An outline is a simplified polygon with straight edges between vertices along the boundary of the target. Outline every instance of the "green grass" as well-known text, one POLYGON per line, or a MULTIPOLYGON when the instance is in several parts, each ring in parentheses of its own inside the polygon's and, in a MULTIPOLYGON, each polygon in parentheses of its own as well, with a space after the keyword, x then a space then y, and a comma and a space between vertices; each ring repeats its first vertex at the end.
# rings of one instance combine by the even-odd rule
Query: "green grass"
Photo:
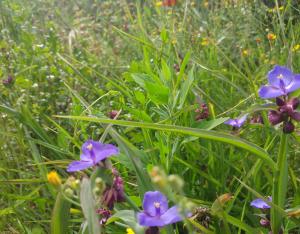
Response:
MULTIPOLYGON (((300 201, 299 172, 299 128, 288 137, 287 145, 280 145, 281 131, 268 123, 267 111, 274 107, 258 97, 257 92, 261 84, 265 84, 268 71, 276 64, 288 66, 296 73, 300 72, 300 50, 295 49, 300 42, 299 7, 295 1, 287 1, 283 9, 271 10, 260 1, 238 1, 235 5, 226 1, 203 1, 181 0, 173 7, 157 7, 154 1, 135 1, 131 0, 111 1, 90 0, 72 1, 2 0, 0 4, 0 77, 4 81, 10 74, 14 80, 10 87, 0 84, 0 233, 50 233, 51 217, 64 217, 70 207, 80 210, 78 214, 71 213, 67 228, 70 233, 87 233, 98 228, 94 223, 95 215, 90 209, 94 204, 88 202, 93 194, 88 180, 84 178, 82 186, 87 193, 74 189, 74 196, 66 197, 64 189, 58 192, 47 180, 47 173, 54 169, 58 172, 66 187, 70 186, 70 176, 65 169, 71 161, 79 158, 81 145, 88 138, 118 145, 121 151, 120 156, 112 158, 112 163, 119 171, 125 183, 127 202, 117 205, 114 218, 103 230, 107 233, 126 233, 126 225, 132 226, 138 234, 139 228, 132 219, 133 211, 140 207, 143 195, 146 191, 158 189, 164 192, 172 202, 186 205, 192 202, 198 207, 211 208, 212 215, 209 228, 197 219, 186 222, 186 233, 191 233, 197 228, 206 233, 269 233, 259 223, 258 210, 250 207, 250 203, 254 198, 271 195, 274 190, 277 196, 271 209, 279 221, 284 216, 285 233, 299 233, 299 218, 287 218, 284 210, 298 207, 300 201), (235 136, 229 127, 222 123, 229 118, 236 117, 248 112, 250 118, 260 113, 264 119, 264 124, 246 124, 235 136), (185 182, 177 197, 170 193, 173 184, 163 187, 149 175, 155 166, 159 167, 163 178, 167 181, 168 175, 176 174, 185 182), (195 121, 195 111, 203 101, 208 104, 210 111, 210 118, 201 122, 195 121), (224 193, 230 193, 235 197, 221 206, 216 199, 224 193), (108 119, 108 113, 112 110, 120 111, 117 120, 108 119), (286 199, 283 191, 278 191, 278 183, 287 187, 286 199), (288 183, 285 174, 276 170, 288 166, 288 183), (88 218, 89 228, 83 231, 84 214, 88 218), (267 40, 267 33, 273 33, 277 36, 275 40, 267 40), (84 207, 78 207, 80 201, 86 201, 84 207), (284 164, 286 155, 288 164, 284 164)), ((178 223, 172 233, 184 233, 182 223, 178 223)), ((88 169, 85 174, 90 176, 92 181, 98 174, 88 169)), ((75 173, 75 178, 81 180, 83 173, 75 173)), ((169 228, 162 229, 162 233, 171 233, 169 228)))

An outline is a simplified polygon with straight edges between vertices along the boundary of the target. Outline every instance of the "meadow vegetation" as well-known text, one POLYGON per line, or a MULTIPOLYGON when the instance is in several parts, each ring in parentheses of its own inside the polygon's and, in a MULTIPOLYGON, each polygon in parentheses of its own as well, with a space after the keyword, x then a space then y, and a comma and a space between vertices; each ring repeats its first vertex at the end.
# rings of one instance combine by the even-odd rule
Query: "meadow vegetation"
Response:
MULTIPOLYGON (((117 0, 1 0, 0 5, 0 188, 0 233, 56 234, 75 233, 179 233, 270 233, 300 233, 300 132, 297 113, 299 89, 283 94, 283 103, 273 98, 262 99, 261 86, 267 84, 269 71, 288 68, 296 74, 300 72, 300 4, 297 0, 275 1, 179 0, 151 1, 117 0), (164 224, 155 222, 151 229, 146 221, 151 212, 141 205, 148 200, 157 208, 154 216, 164 224), (91 162, 90 167, 78 170, 74 166, 81 155, 91 162), (93 158, 102 150, 101 146, 110 148, 102 158, 93 158), (175 205, 179 209, 178 213, 163 217, 175 205), (229 120, 244 117, 239 127, 229 120), (277 108, 286 119, 277 121, 277 108), (166 198, 169 210, 160 209, 166 198), (250 203, 260 198, 259 204, 250 203), (143 225, 142 216, 147 225, 143 225)), ((285 73, 278 73, 280 79, 285 73)))

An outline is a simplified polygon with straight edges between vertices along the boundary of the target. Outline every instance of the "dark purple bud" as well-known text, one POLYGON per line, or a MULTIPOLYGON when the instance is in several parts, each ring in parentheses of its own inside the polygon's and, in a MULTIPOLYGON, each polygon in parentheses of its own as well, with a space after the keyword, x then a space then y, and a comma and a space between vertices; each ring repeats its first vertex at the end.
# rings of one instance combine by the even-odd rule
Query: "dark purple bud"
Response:
POLYGON ((298 106, 299 104, 299 100, 297 98, 293 98, 291 99, 282 106, 279 109, 279 111, 283 113, 288 113, 286 114, 291 115, 298 106))
POLYGON ((278 106, 282 106, 285 105, 285 101, 278 97, 276 97, 276 103, 278 106))
POLYGON ((113 180, 113 184, 104 191, 102 199, 103 204, 112 210, 116 202, 124 202, 125 200, 124 187, 122 178, 119 176, 115 176, 113 180))
POLYGON ((284 121, 283 128, 283 132, 287 134, 291 133, 293 132, 295 128, 294 124, 290 121, 286 121, 285 123, 284 121))
POLYGON ((146 229, 145 234, 159 234, 160 232, 158 227, 150 227, 146 229))
POLYGON ((105 225, 105 224, 110 217, 112 213, 110 212, 112 211, 105 209, 101 208, 99 209, 95 212, 101 216, 100 223, 101 225, 105 225))
POLYGON ((256 116, 254 116, 250 119, 250 123, 255 124, 263 124, 264 123, 263 120, 262 116, 260 115, 256 116))
POLYGON ((180 71, 180 67, 179 64, 174 64, 173 67, 176 72, 179 72, 180 71))
POLYGON ((283 121, 283 117, 282 113, 279 112, 274 110, 270 110, 272 111, 269 111, 268 116, 268 118, 271 124, 274 125, 275 125, 283 121))
POLYGON ((260 221, 260 224, 264 227, 266 227, 270 226, 270 221, 266 219, 262 218, 260 221))
POLYGON ((300 102, 298 98, 292 98, 292 99, 288 101, 288 105, 289 104, 292 106, 293 110, 297 109, 297 107, 298 107, 300 102))
POLYGON ((290 116, 291 118, 299 122, 300 122, 300 112, 293 112, 290 116))
POLYGON ((12 85, 12 84, 14 80, 12 75, 9 75, 7 78, 2 81, 2 82, 4 86, 8 86, 12 85))
POLYGON ((195 119, 196 121, 200 121, 208 118, 209 116, 209 110, 208 106, 204 103, 203 102, 200 106, 200 108, 197 108, 195 111, 195 113, 200 113, 196 115, 195 119))
POLYGON ((108 113, 110 119, 113 119, 117 116, 118 112, 117 110, 113 110, 108 113))

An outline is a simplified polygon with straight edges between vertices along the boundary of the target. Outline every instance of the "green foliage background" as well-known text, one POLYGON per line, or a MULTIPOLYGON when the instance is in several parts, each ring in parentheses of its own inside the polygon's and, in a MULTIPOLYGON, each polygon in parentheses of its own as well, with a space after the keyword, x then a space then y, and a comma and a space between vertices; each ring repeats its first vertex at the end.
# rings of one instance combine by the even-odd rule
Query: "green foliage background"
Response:
MULTIPOLYGON (((185 181, 184 194, 200 206, 210 206, 219 194, 232 193, 235 197, 226 208, 227 213, 252 227, 259 227, 259 219, 248 203, 256 196, 241 185, 240 180, 264 197, 272 193, 272 163, 270 158, 275 161, 281 132, 268 124, 265 110, 261 111, 266 124, 248 124, 239 133, 239 137, 255 144, 269 158, 265 161, 255 153, 235 146, 239 146, 228 127, 221 125, 228 117, 236 117, 245 112, 253 116, 265 101, 257 98, 257 91, 260 85, 266 82, 266 73, 276 64, 287 65, 299 74, 300 52, 295 45, 300 44, 300 11, 297 1, 284 1, 282 9, 269 8, 260 1, 180 1, 173 7, 157 7, 155 1, 67 0, 1 0, 0 5, 0 76, 2 81, 11 75, 15 81, 10 87, 0 84, 0 159, 0 233, 48 233, 56 192, 47 182, 47 173, 55 168, 64 180, 68 177, 65 168, 71 160, 78 159, 81 145, 87 139, 100 139, 105 130, 104 122, 93 119, 86 120, 57 118, 53 115, 84 116, 103 119, 112 110, 122 110, 118 120, 144 122, 148 127, 135 124, 116 123, 106 139, 107 142, 118 143, 123 142, 123 153, 113 161, 126 182, 126 194, 139 197, 138 177, 124 152, 135 152, 143 170, 158 164, 168 174, 179 174, 185 181), (190 127, 201 130, 212 129, 227 134, 228 142, 185 132, 176 126, 190 127), (210 121, 195 122, 195 111, 199 106, 199 101, 208 103, 210 108, 210 121), (159 130, 154 123, 170 125, 171 131, 163 127, 159 130), (276 35, 276 40, 267 40, 268 32, 276 35)), ((289 179, 287 207, 293 207, 300 204, 299 176, 299 129, 289 139, 289 179)), ((82 215, 73 215, 70 229, 76 234, 82 220, 82 215)), ((231 233, 244 233, 239 226, 231 225, 231 233)), ((287 223, 290 233, 299 231, 294 226, 287 223)), ((116 233, 120 230, 112 225, 107 233, 116 233)))

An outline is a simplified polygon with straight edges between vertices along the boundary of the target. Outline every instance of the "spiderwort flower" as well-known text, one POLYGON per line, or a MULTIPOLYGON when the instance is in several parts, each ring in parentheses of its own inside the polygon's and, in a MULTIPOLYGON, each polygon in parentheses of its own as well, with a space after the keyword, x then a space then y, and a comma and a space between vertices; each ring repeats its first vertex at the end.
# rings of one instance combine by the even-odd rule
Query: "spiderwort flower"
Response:
POLYGON ((230 119, 224 122, 224 124, 230 125, 235 128, 240 128, 245 122, 247 118, 248 114, 245 114, 247 115, 243 115, 241 118, 231 119, 230 119))
POLYGON ((174 223, 181 221, 182 219, 178 211, 178 210, 177 206, 174 206, 168 209, 168 203, 167 199, 161 192, 157 191, 150 191, 145 193, 143 203, 143 207, 144 211, 139 213, 138 214, 138 221, 141 226, 156 227, 161 227, 174 223))
MULTIPOLYGON (((261 209, 269 209, 270 207, 270 205, 262 199, 259 198, 254 200, 249 204, 253 207, 261 209)), ((269 196, 268 199, 268 201, 272 201, 272 197, 269 196)))
POLYGON ((117 147, 113 145, 109 144, 103 144, 99 142, 91 140, 88 140, 83 144, 82 149, 82 153, 80 156, 80 161, 75 161, 69 164, 69 165, 67 169, 68 172, 73 172, 83 170, 90 167, 95 166, 101 161, 113 155, 115 155, 119 153, 119 151, 117 147))
POLYGON ((266 99, 271 98, 275 98, 281 96, 285 96, 289 93, 294 91, 300 88, 300 74, 293 74, 293 72, 287 68, 285 67, 276 65, 268 74, 268 78, 269 84, 267 85, 262 86, 259 91, 259 96, 262 98, 266 99))

